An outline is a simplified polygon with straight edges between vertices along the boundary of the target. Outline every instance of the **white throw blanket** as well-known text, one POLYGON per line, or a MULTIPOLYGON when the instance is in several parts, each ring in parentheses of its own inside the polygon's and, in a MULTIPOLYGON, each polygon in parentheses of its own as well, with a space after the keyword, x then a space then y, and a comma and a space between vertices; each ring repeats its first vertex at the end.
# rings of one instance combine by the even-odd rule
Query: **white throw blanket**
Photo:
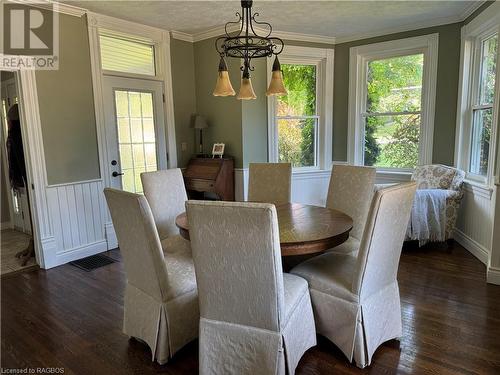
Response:
POLYGON ((419 240, 419 246, 423 246, 426 242, 445 241, 446 217, 446 199, 448 194, 448 190, 436 189, 423 189, 415 191, 416 193, 407 230, 406 238, 412 240, 419 240))

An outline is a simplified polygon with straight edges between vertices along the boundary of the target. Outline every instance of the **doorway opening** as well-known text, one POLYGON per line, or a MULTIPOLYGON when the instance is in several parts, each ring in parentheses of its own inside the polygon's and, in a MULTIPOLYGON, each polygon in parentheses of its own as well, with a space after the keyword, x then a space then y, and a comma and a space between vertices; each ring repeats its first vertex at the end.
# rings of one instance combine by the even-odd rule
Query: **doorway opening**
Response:
POLYGON ((0 142, 1 159, 0 163, 2 171, 0 177, 1 201, 0 200, 1 221, 0 252, 1 276, 28 270, 39 266, 35 255, 32 218, 30 206, 30 191, 27 177, 25 156, 26 146, 22 131, 19 103, 19 91, 15 72, 0 71, 1 100, 0 117, 1 121, 0 142))

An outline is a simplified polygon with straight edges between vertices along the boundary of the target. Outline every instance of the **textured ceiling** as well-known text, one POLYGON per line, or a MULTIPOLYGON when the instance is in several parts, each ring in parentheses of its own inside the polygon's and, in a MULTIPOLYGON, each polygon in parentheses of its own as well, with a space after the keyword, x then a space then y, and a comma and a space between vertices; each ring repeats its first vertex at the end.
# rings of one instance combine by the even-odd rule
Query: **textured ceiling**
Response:
MULTIPOLYGON (((453 21, 473 6, 474 1, 273 1, 255 0, 253 10, 261 15, 260 19, 271 23, 276 30, 312 34, 342 38, 358 35, 374 34, 388 30, 413 26, 445 23, 453 21)), ((85 8, 95 12, 166 29, 180 31, 192 34, 222 25, 228 21, 233 20, 235 12, 241 9, 239 0, 223 1, 114 1, 64 1, 67 3, 85 8)))

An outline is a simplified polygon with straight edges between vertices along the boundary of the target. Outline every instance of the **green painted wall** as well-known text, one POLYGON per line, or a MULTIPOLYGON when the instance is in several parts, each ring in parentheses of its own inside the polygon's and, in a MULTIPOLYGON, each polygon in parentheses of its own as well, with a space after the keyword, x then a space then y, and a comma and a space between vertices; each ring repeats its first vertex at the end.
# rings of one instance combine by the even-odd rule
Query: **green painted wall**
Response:
POLYGON ((53 71, 36 71, 36 78, 46 164, 48 184, 56 184, 100 178, 96 129, 92 87, 89 45, 86 19, 60 14, 59 19, 60 25, 59 70, 53 71))
POLYGON ((197 150, 195 146, 195 130, 191 127, 192 115, 196 113, 196 95, 195 76, 194 53, 194 44, 176 39, 171 39, 171 53, 172 79, 175 121, 178 164, 181 168, 186 166, 190 158, 195 154, 197 150), (182 151, 182 143, 186 143, 187 147, 185 151, 182 151))
MULTIPOLYGON (((196 105, 198 113, 205 116, 210 127, 204 131, 204 152, 210 153, 212 148, 213 143, 220 142, 226 144, 225 154, 233 156, 235 160, 235 167, 240 168, 243 166, 242 116, 242 102, 233 97, 214 97, 212 93, 216 82, 219 57, 214 48, 214 44, 215 38, 209 39, 194 43, 195 87, 196 85, 196 105)), ((240 84, 240 78, 239 61, 236 59, 227 59, 231 82, 237 91, 240 84)))
MULTIPOLYGON (((268 144, 267 140, 268 136, 267 107, 267 96, 264 94, 267 89, 267 80, 266 76, 267 64, 266 59, 256 59, 253 63, 255 70, 251 74, 252 84, 257 97, 255 100, 246 100, 242 101, 242 121, 243 143, 243 167, 247 168, 249 163, 254 162, 268 162, 268 144)), ((238 90, 239 84, 234 90, 238 90)))
POLYGON ((439 42, 437 82, 433 158, 433 162, 437 163, 452 164, 454 157, 454 146, 460 57, 460 23, 447 25, 388 35, 339 44, 335 45, 334 95, 333 118, 333 159, 337 161, 347 160, 348 108, 349 84, 349 51, 351 47, 399 39, 435 33, 439 33, 439 42))

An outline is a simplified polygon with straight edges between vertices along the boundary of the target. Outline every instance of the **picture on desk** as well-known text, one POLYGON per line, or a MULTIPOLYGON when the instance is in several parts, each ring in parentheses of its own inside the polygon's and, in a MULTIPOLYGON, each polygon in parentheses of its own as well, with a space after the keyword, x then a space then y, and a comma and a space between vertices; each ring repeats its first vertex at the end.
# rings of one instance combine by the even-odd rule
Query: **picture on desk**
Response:
POLYGON ((222 157, 224 153, 225 145, 224 143, 215 143, 213 146, 212 153, 212 157, 217 157, 215 156, 222 157))

